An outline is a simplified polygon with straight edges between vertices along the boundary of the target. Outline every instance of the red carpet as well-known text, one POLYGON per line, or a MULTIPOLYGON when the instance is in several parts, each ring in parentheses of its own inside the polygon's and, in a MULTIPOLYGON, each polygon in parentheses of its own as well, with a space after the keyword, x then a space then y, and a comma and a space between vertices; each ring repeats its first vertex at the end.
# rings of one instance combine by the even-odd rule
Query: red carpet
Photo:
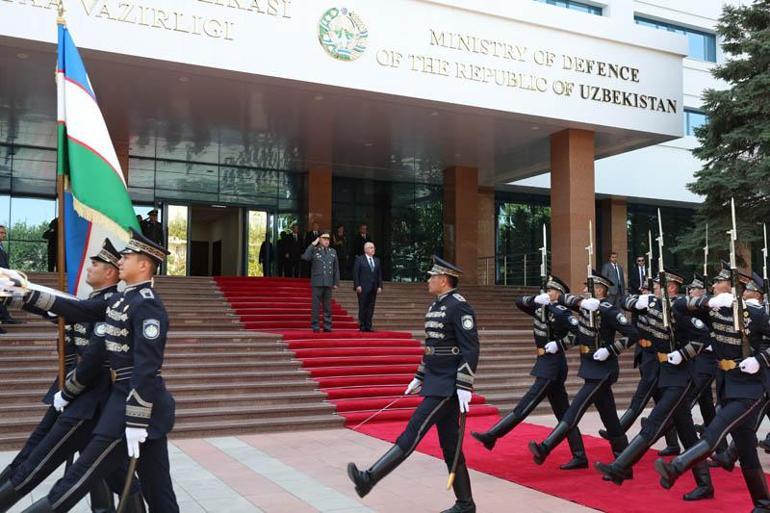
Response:
MULTIPOLYGON (((421 399, 417 396, 403 397, 403 391, 414 375, 423 353, 420 343, 407 332, 386 332, 360 333, 358 323, 337 302, 333 303, 333 333, 314 333, 310 330, 311 306, 310 284, 308 279, 217 277, 218 285, 247 329, 280 333, 303 366, 335 406, 338 414, 345 416, 347 426, 355 426, 395 399, 401 397, 395 404, 368 422, 373 423, 408 419, 421 399)), ((497 408, 486 405, 483 396, 473 395, 473 416, 497 414, 497 408)))
MULTIPOLYGON (((548 428, 524 423, 499 441, 492 453, 470 436, 470 431, 481 431, 491 426, 500 417, 494 416, 468 417, 464 450, 470 468, 552 495, 596 509, 612 513, 702 513, 706 511, 719 511, 725 513, 749 512, 752 507, 739 467, 733 473, 711 469, 716 492, 715 499, 690 503, 681 500, 681 496, 695 486, 691 472, 682 476, 671 490, 665 490, 658 485, 659 477, 652 467, 657 455, 651 450, 634 468, 634 479, 619 486, 601 480, 601 476, 593 467, 594 461, 611 461, 611 453, 607 440, 582 434, 591 465, 591 469, 565 472, 557 468, 571 457, 566 441, 559 446, 542 466, 535 465, 527 446, 530 439, 541 441, 550 433, 548 428)), ((392 443, 405 427, 404 421, 366 424, 357 431, 392 443)), ((435 428, 431 430, 416 450, 438 458, 442 458, 435 428)), ((437 482, 434 489, 438 494, 443 483, 437 482)), ((388 487, 387 478, 378 486, 388 487)), ((360 466, 374 463, 361 461, 360 466)))

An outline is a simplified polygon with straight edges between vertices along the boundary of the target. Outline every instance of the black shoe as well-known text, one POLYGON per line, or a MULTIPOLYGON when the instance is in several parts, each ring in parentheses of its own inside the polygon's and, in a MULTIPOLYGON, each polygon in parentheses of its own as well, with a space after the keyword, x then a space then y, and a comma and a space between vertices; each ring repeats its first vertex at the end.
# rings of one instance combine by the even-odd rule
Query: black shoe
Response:
POLYGON ((688 501, 695 501, 699 500, 710 499, 714 497, 714 490, 711 479, 709 469, 705 462, 701 462, 693 467, 692 470, 697 487, 691 491, 683 495, 683 500, 688 501))
POLYGON ((609 440, 610 438, 610 437, 606 429, 600 429, 598 433, 599 433, 600 437, 605 438, 603 439, 609 440))
MULTIPOLYGON (((616 485, 621 485, 624 480, 633 479, 633 473, 632 468, 634 464, 640 460, 649 447, 649 443, 641 436, 637 435, 616 455, 616 459, 611 463, 607 464, 599 462, 595 463, 595 468, 616 485)), ((623 445, 621 438, 619 436, 615 444, 618 448, 623 445)), ((623 438, 626 438, 624 434, 623 438)))
POLYGON ((473 431, 471 433, 472 437, 482 443, 487 450, 493 450, 497 440, 497 438, 487 433, 481 433, 473 431))
POLYGON ((662 457, 677 456, 681 454, 681 450, 678 445, 676 446, 667 446, 662 450, 658 451, 657 455, 662 457))
POLYGON ((10 510, 13 505, 14 505, 24 497, 17 493, 12 482, 9 478, 7 481, 0 486, 0 511, 4 512, 10 510))
POLYGON ((770 513, 770 495, 768 492, 768 487, 765 475, 761 468, 755 469, 748 469, 741 467, 745 482, 752 498, 754 508, 751 513, 770 513))
POLYGON ((0 320, 0 323, 10 325, 18 324, 22 324, 25 322, 14 318, 8 317, 10 318, 0 320))
POLYGON ((560 465, 560 470, 570 470, 585 469, 589 467, 588 461, 584 454, 574 454, 571 460, 564 464, 560 465))
POLYGON ((701 437, 702 436, 704 431, 705 431, 705 426, 702 424, 694 424, 694 426, 695 430, 699 437, 701 437))
POLYGON ((549 455, 552 449, 558 445, 568 434, 570 429, 567 423, 560 421, 557 425, 541 444, 536 443, 535 441, 530 441, 528 446, 530 451, 533 455, 533 459, 536 464, 541 465, 549 455))
POLYGON ((314 333, 320 333, 320 329, 316 328, 313 328, 312 331, 314 333))
POLYGON ((23 511, 23 513, 55 513, 48 501, 47 497, 39 500, 23 511))
POLYGON ((472 497, 470 479, 467 467, 464 463, 459 465, 456 470, 455 479, 453 483, 453 488, 456 498, 455 504, 449 509, 442 511, 442 513, 476 513, 476 507, 472 497))
POLYGON ((323 331, 327 333, 332 332, 332 329, 330 328, 324 328, 323 331))
POLYGON ((538 443, 534 441, 530 441, 528 445, 529 451, 532 453, 534 462, 538 465, 542 465, 547 457, 549 453, 547 449, 543 445, 538 443))
POLYGON ((770 435, 769 435, 764 439, 758 442, 758 447, 762 448, 765 452, 766 453, 770 453, 770 435))
POLYGON ((359 470, 354 463, 349 463, 347 467, 347 472, 348 476, 354 484, 357 494, 362 498, 366 496, 377 483, 399 465, 405 458, 404 453, 397 445, 393 445, 369 470, 363 471, 359 470))

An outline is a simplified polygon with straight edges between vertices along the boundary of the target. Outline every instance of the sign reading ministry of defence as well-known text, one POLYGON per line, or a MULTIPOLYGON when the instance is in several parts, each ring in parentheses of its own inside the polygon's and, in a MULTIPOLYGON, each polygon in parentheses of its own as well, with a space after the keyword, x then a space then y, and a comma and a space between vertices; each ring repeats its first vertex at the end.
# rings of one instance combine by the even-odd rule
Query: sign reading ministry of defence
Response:
MULTIPOLYGON (((386 9, 382 0, 348 0, 341 2, 278 0, 65 0, 67 23, 77 31, 80 47, 120 54, 306 82, 515 113, 675 136, 681 135, 682 53, 677 49, 657 48, 596 35, 609 21, 586 17, 582 32, 527 22, 525 17, 490 15, 471 0, 461 9, 455 0, 388 0, 386 9)), ((53 42, 57 1, 53 0, 0 0, 0 36, 53 42)), ((513 14, 540 7, 528 3, 512 10, 513 14)))

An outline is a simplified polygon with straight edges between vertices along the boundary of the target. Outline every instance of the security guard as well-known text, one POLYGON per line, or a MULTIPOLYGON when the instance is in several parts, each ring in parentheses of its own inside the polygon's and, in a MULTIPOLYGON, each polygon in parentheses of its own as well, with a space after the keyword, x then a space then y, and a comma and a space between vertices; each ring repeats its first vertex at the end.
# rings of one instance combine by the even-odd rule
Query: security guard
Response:
MULTIPOLYGON (((72 396, 67 388, 59 392, 58 377, 53 383, 44 400, 50 407, 22 450, 9 467, 6 478, 0 488, 0 511, 4 512, 30 492, 68 458, 86 445, 110 393, 110 376, 108 367, 97 368, 94 377, 87 387, 83 387, 78 396, 72 396)), ((86 282, 94 289, 86 302, 98 309, 105 310, 111 297, 117 293, 119 254, 109 239, 105 239, 99 253, 91 257, 91 264, 86 270, 86 282)), ((65 362, 67 375, 73 371, 78 358, 82 358, 96 346, 104 346, 104 331, 87 322, 74 322, 65 326, 65 362)), ((114 511, 113 492, 121 493, 126 473, 125 468, 122 473, 116 472, 107 476, 109 487, 101 480, 93 480, 91 488, 91 508, 94 513, 105 513, 114 511)), ((50 319, 48 312, 35 306, 36 302, 23 304, 22 298, 17 296, 9 302, 9 306, 16 306, 50 319)), ((143 511, 142 500, 135 482, 134 489, 126 510, 132 512, 143 511)))
POLYGON ((302 259, 311 263, 312 311, 311 327, 314 333, 320 332, 319 323, 319 312, 321 305, 323 306, 324 326, 324 332, 332 332, 332 290, 338 288, 340 279, 339 264, 339 259, 335 249, 329 247, 330 243, 330 236, 328 231, 324 231, 305 250, 302 259))
MULTIPOLYGON (((662 293, 660 279, 655 280, 655 295, 644 294, 628 300, 628 305, 640 312, 640 319, 645 319, 646 331, 655 349, 660 368, 657 381, 658 397, 651 413, 642 423, 641 431, 611 464, 596 462, 596 468, 617 485, 621 485, 631 468, 664 433, 673 422, 686 448, 693 446, 698 440, 692 418, 689 397, 694 385, 694 369, 690 362, 710 343, 708 327, 704 322, 679 310, 672 312, 671 305, 679 297, 679 289, 685 280, 682 274, 672 269, 664 272, 666 283, 666 295, 662 293)), ((704 461, 692 468, 697 488, 683 496, 684 500, 689 501, 712 498, 714 494, 708 467, 704 461)))
POLYGON ((578 376, 584 379, 585 383, 575 396, 566 412, 555 428, 541 444, 530 440, 529 449, 536 464, 541 465, 551 452, 577 425, 589 406, 594 403, 610 438, 610 442, 613 452, 618 453, 626 447, 627 439, 619 424, 615 402, 611 386, 618 379, 619 371, 617 356, 625 349, 638 342, 639 334, 637 330, 617 307, 605 300, 612 281, 593 270, 591 277, 595 287, 595 297, 584 298, 570 294, 565 297, 565 305, 579 312, 577 342, 581 355, 581 363, 578 376), (620 332, 625 338, 615 339, 615 332, 620 332))
POLYGON ((713 452, 720 440, 730 433, 735 443, 743 475, 754 504, 753 513, 770 513, 770 498, 765 477, 757 455, 755 426, 756 418, 766 401, 767 383, 766 375, 770 362, 770 351, 762 348, 762 337, 770 335, 770 318, 760 304, 748 301, 756 291, 762 291, 763 279, 755 274, 751 275, 739 274, 740 283, 745 287, 741 297, 746 298, 741 313, 745 329, 744 334, 735 329, 733 313, 735 298, 731 292, 731 273, 729 267, 724 269, 715 277, 713 288, 715 296, 704 296, 676 302, 673 308, 695 312, 707 312, 710 317, 713 334, 712 345, 719 364, 718 392, 720 407, 714 419, 706 428, 701 439, 694 445, 668 463, 661 459, 655 461, 655 469, 661 475, 660 484, 667 489, 687 470, 706 458, 713 452), (743 357, 744 335, 749 346, 749 357, 743 357))
POLYGON ((160 374, 163 361, 168 325, 167 311, 153 287, 152 276, 169 252, 132 229, 131 236, 119 262, 120 277, 126 284, 124 291, 110 298, 106 312, 81 303, 33 291, 30 298, 37 306, 67 317, 78 316, 105 323, 95 329, 104 329, 105 342, 99 355, 90 351, 67 380, 66 389, 75 396, 108 358, 113 382, 111 393, 88 445, 80 452, 80 456, 53 487, 46 497, 34 503, 24 513, 45 513, 69 511, 85 494, 89 482, 126 463, 126 457, 138 458, 138 474, 150 513, 179 513, 171 481, 166 437, 173 427, 175 404, 160 374))
MULTIPOLYGON (((569 405, 568 395, 564 384, 566 380, 568 372, 565 350, 572 346, 578 323, 577 319, 572 316, 570 310, 561 303, 563 295, 570 292, 569 288, 559 277, 549 276, 545 287, 547 291, 536 296, 524 296, 516 301, 516 307, 533 317, 533 332, 536 348, 537 359, 530 373, 535 378, 535 382, 519 402, 515 408, 484 433, 472 432, 472 436, 478 440, 489 450, 493 449, 497 440, 511 431, 533 411, 543 398, 547 397, 557 420, 561 420, 569 405)), ((573 458, 559 467, 563 470, 587 468, 588 464, 580 432, 576 426, 567 436, 573 458)))
MULTIPOLYGON (((426 338, 425 345, 425 355, 414 378, 405 391, 406 395, 419 392, 424 398, 413 414, 404 432, 400 435, 391 449, 366 471, 359 470, 353 462, 348 464, 347 473, 360 497, 364 497, 372 488, 410 455, 432 425, 436 425, 440 442, 447 467, 451 469, 459 440, 458 415, 469 411, 474 378, 479 356, 479 341, 474 310, 456 290, 462 270, 434 255, 434 264, 429 272, 428 289, 437 298, 429 307, 425 321, 426 338)), ((441 513, 475 513, 476 507, 472 497, 470 479, 462 451, 460 450, 456 470, 456 478, 453 484, 456 501, 455 505, 441 513)))

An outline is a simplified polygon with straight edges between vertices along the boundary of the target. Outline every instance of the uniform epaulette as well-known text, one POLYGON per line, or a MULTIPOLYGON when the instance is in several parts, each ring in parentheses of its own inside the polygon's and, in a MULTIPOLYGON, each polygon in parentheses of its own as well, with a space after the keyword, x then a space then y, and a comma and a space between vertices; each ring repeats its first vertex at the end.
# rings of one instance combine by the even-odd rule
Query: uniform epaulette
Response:
POLYGON ((557 309, 565 311, 569 311, 570 310, 566 307, 562 305, 557 305, 559 304, 555 305, 557 309))
POLYGON ((453 293, 452 296, 457 300, 460 302, 466 302, 466 300, 461 294, 457 293, 453 293))
POLYGON ((139 291, 143 298, 148 299, 154 299, 154 294, 151 288, 144 288, 139 291))
POLYGON ((600 303, 601 305, 602 306, 606 308, 612 308, 614 305, 612 303, 605 301, 604 301, 600 303))

